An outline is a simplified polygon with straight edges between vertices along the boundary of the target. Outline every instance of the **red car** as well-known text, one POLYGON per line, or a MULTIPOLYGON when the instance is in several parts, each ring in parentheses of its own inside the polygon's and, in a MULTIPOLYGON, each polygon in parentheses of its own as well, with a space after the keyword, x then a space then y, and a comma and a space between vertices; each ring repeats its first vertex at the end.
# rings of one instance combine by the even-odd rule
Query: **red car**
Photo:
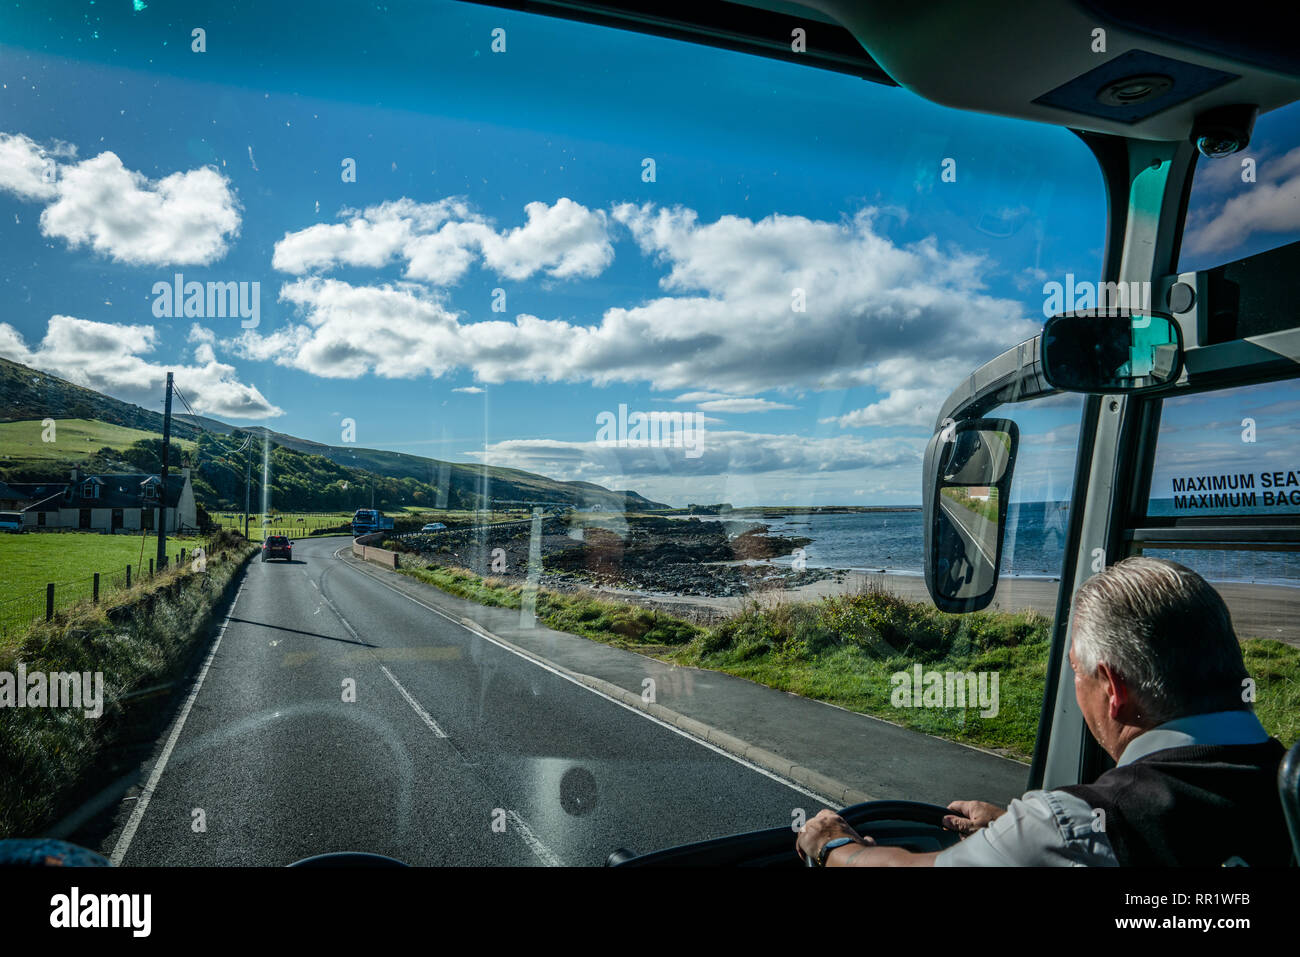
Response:
POLYGON ((271 536, 266 539, 263 546, 261 560, 265 562, 272 558, 279 558, 292 562, 292 542, 284 536, 271 536))

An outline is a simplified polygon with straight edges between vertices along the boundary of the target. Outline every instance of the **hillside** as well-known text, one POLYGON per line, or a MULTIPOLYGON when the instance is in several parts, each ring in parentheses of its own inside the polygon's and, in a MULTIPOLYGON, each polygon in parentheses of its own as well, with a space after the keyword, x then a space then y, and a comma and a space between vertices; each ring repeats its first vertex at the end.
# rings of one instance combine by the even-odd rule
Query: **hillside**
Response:
MULTIPOLYGON (((0 423, 51 418, 57 420, 72 419, 91 420, 161 435, 163 414, 121 401, 15 362, 0 357, 0 423)), ((173 422, 173 435, 179 438, 195 439, 201 430, 188 423, 173 422)))
MULTIPOLYGON (((172 435, 181 441, 172 456, 194 467, 196 496, 210 510, 243 506, 244 455, 231 455, 248 433, 254 437, 254 495, 259 492, 263 440, 270 443, 272 508, 303 511, 369 506, 372 487, 378 508, 395 508, 405 505, 454 508, 476 508, 503 501, 544 501, 585 507, 597 504, 608 510, 667 508, 632 491, 612 490, 586 482, 563 482, 521 470, 442 461, 404 453, 347 446, 332 446, 258 427, 240 428, 210 418, 173 414, 172 435)), ((89 470, 156 467, 163 414, 112 398, 11 361, 0 358, 0 480, 21 481, 57 480, 76 463, 89 470), (55 418, 61 429, 57 446, 33 444, 44 418, 55 418)))

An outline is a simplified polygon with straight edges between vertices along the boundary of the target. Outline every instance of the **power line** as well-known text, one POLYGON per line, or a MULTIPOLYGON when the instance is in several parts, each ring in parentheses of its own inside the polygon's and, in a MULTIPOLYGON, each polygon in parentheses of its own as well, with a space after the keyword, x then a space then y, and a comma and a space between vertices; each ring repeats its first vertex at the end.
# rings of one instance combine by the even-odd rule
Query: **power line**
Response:
POLYGON ((189 412, 196 420, 199 417, 186 398, 173 383, 173 393, 178 397, 189 412))

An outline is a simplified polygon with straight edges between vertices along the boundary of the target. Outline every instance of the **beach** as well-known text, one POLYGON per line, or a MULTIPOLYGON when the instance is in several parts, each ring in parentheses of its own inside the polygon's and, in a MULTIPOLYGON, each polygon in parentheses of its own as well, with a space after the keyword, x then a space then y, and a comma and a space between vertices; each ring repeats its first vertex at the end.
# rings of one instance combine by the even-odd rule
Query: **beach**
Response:
MULTIPOLYGON (((558 591, 591 590, 707 623, 741 610, 749 602, 810 601, 879 588, 912 602, 931 603, 922 575, 909 572, 922 562, 917 514, 882 512, 758 521, 611 515, 598 520, 548 517, 535 544, 528 525, 483 530, 454 529, 432 535, 402 534, 396 547, 437 564, 466 568, 480 575, 522 581, 534 566, 538 585, 558 591), (862 556, 878 557, 884 567, 863 571, 862 556), (542 559, 542 567, 533 565, 533 547, 542 559)), ((1220 556, 1209 566, 1191 556, 1190 564, 1203 570, 1226 601, 1239 637, 1272 638, 1300 647, 1300 589, 1283 584, 1213 580, 1261 573, 1286 580, 1294 565, 1233 563, 1220 556)), ((1050 523, 1021 520, 1015 557, 1028 572, 1003 575, 989 611, 1015 612, 1030 609, 1050 619, 1055 616, 1059 582, 1038 570, 1059 567, 1061 553, 1048 547, 1046 537, 1038 533, 1050 523)))
MULTIPOLYGON (((930 598, 922 576, 835 570, 830 578, 794 587, 758 589, 745 597, 717 597, 686 595, 652 595, 628 589, 602 588, 598 590, 639 602, 646 601, 662 608, 694 609, 697 615, 723 615, 738 611, 749 601, 756 600, 763 604, 797 601, 814 601, 824 597, 856 593, 867 588, 882 589, 907 600, 929 603, 930 598)), ((1279 585, 1225 582, 1213 584, 1228 605, 1239 638, 1271 638, 1300 647, 1300 589, 1279 585)), ((1031 609, 1049 618, 1055 615, 1060 582, 1042 579, 1003 577, 989 610, 1010 612, 1031 609)))

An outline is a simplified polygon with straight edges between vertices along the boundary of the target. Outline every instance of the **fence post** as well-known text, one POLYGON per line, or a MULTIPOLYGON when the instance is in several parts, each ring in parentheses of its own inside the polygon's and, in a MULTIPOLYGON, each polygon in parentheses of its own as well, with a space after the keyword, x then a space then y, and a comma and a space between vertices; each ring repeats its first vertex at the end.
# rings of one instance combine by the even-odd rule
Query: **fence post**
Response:
POLYGON ((131 586, 131 568, 132 566, 128 564, 126 567, 126 587, 128 590, 131 586))
POLYGON ((181 547, 179 555, 179 561, 182 566, 185 562, 186 558, 186 549, 181 547))
POLYGON ((93 596, 92 600, 94 604, 97 604, 99 599, 100 581, 100 573, 96 572, 93 576, 93 596))
POLYGON ((149 560, 149 576, 152 578, 154 574, 154 558, 151 557, 149 560))
POLYGON ((47 583, 46 598, 46 611, 45 620, 48 621, 52 619, 54 612, 54 591, 55 587, 54 583, 47 583))

